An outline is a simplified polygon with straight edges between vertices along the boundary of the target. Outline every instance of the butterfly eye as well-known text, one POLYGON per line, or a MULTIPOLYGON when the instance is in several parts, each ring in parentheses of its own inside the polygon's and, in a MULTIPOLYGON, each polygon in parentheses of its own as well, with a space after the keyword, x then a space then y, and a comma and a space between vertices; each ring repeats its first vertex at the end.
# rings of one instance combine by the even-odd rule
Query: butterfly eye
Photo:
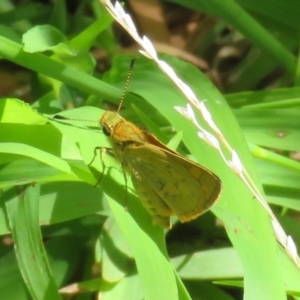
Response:
POLYGON ((111 128, 109 127, 105 124, 104 123, 102 127, 103 133, 107 136, 111 136, 111 128))

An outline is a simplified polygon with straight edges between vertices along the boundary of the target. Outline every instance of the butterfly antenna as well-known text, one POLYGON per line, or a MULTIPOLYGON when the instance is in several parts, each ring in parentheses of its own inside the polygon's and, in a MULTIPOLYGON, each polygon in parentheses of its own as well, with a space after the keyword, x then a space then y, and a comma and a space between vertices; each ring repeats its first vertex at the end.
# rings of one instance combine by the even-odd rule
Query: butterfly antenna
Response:
POLYGON ((125 83, 123 91, 121 98, 120 103, 118 107, 117 112, 119 112, 123 104, 126 92, 127 92, 128 86, 132 73, 135 62, 137 58, 136 57, 132 59, 130 65, 129 69, 125 83))
POLYGON ((95 123, 95 120, 84 119, 76 118, 70 118, 59 115, 55 115, 54 114, 53 119, 63 120, 76 121, 91 122, 95 123))

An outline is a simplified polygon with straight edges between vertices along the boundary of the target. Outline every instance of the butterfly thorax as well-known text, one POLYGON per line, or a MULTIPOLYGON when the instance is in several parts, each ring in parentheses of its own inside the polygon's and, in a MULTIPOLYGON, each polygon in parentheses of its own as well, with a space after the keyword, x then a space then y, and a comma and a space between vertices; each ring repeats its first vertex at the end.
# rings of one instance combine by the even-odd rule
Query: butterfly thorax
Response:
POLYGON ((131 141, 134 142, 148 142, 147 136, 144 131, 138 128, 138 127, 122 118, 117 112, 109 111, 105 112, 100 121, 101 126, 105 135, 109 136, 113 142, 118 143, 131 141))
POLYGON ((122 118, 117 112, 108 111, 105 112, 100 121, 101 126, 105 135, 109 137, 113 147, 117 156, 122 162, 126 164, 126 158, 123 157, 123 153, 125 149, 128 144, 137 143, 150 143, 147 137, 147 133, 143 130, 139 129, 138 127, 122 118))

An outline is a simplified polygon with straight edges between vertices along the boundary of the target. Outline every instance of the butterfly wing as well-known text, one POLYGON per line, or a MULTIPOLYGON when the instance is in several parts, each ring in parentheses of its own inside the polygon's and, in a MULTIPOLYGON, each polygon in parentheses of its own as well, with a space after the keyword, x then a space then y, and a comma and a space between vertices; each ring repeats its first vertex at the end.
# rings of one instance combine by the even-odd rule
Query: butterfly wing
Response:
POLYGON ((175 214, 178 216, 181 222, 185 222, 195 218, 209 209, 218 199, 221 189, 221 183, 218 177, 205 168, 184 158, 172 151, 167 150, 151 144, 133 142, 135 143, 128 143, 124 149, 124 158, 126 162, 130 166, 133 183, 139 196, 147 210, 153 215, 164 217, 175 214))
POLYGON ((168 206, 155 191, 149 184, 145 184, 144 180, 141 180, 140 175, 132 169, 131 179, 137 194, 139 197, 143 205, 152 217, 154 224, 158 224, 165 228, 171 228, 170 218, 169 217, 174 214, 168 206))

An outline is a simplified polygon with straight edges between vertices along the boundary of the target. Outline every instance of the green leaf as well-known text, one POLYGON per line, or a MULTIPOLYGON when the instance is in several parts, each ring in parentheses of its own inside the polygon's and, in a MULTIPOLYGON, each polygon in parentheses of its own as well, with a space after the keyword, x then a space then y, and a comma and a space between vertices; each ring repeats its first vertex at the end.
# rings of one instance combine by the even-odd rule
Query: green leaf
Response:
POLYGON ((16 191, 12 190, 11 196, 11 200, 6 204, 10 225, 14 239, 16 255, 22 276, 33 299, 62 299, 59 295, 47 261, 47 256, 43 246, 38 220, 39 194, 40 189, 39 185, 33 186, 19 186, 16 191))
MULTIPOLYGON (((261 205, 254 199, 252 194, 241 180, 224 163, 217 152, 197 137, 197 130, 193 124, 178 114, 173 107, 186 105, 186 101, 177 90, 166 76, 157 70, 153 63, 139 59, 135 67, 129 89, 140 95, 150 103, 178 130, 183 131, 183 140, 197 161, 217 174, 223 182, 223 193, 219 202, 211 209, 224 223, 228 234, 241 259, 245 274, 244 281, 246 298, 268 298, 271 294, 274 299, 283 299, 285 293, 279 267, 277 263, 278 259, 276 250, 277 244, 268 214, 261 205), (160 87, 154 92, 148 86, 155 86, 160 87), (264 247, 256 247, 263 243, 264 247)), ((259 189, 261 189, 255 174, 253 162, 246 144, 241 135, 238 124, 230 110, 224 101, 222 96, 202 74, 192 66, 174 59, 165 57, 185 82, 189 84, 197 94, 198 98, 204 102, 218 126, 228 141, 239 155, 240 159, 259 189)), ((116 61, 114 66, 119 69, 118 75, 122 76, 121 68, 125 65, 116 61)), ((198 119, 202 126, 207 127, 199 117, 198 119)), ((116 71, 112 70, 111 74, 116 76, 116 71)), ((144 106, 142 102, 140 108, 144 106)))
POLYGON ((56 28, 49 25, 40 25, 34 27, 25 33, 23 36, 24 51, 29 53, 42 52, 49 50, 61 55, 71 55, 73 56, 77 54, 77 51, 69 46, 69 43, 66 37, 56 28))

